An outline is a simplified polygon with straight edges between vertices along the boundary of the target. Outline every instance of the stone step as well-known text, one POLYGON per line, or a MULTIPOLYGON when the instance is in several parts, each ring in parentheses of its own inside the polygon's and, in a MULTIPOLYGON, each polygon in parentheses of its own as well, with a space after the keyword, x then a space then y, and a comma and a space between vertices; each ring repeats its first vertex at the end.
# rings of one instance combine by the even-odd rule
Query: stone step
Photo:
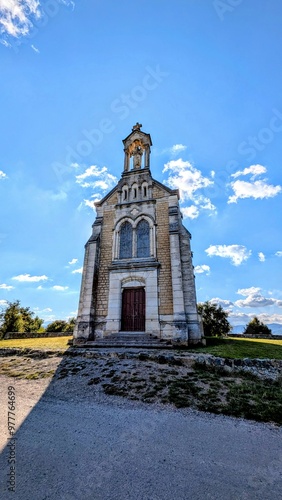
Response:
POLYGON ((108 335, 107 337, 90 341, 80 342, 74 345, 77 347, 114 347, 151 348, 172 348, 171 342, 154 336, 150 334, 135 332, 120 332, 122 333, 108 335))

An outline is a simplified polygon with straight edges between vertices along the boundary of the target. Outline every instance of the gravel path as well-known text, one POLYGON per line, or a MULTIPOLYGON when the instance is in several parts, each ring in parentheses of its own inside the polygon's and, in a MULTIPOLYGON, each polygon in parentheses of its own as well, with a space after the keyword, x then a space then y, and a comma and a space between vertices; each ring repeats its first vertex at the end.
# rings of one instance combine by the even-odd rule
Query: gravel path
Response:
POLYGON ((24 500, 80 500, 154 500, 189 499, 242 500, 247 499, 264 500, 280 498, 282 487, 282 430, 272 425, 260 424, 233 418, 212 415, 189 410, 177 410, 172 407, 155 404, 150 405, 100 393, 83 391, 77 377, 60 379, 23 380, 0 376, 1 416, 1 446, 2 452, 0 461, 1 479, 0 499, 10 498, 24 500), (16 492, 9 492, 7 482, 9 448, 7 444, 7 387, 14 384, 16 392, 16 414, 18 430, 16 434, 16 492))

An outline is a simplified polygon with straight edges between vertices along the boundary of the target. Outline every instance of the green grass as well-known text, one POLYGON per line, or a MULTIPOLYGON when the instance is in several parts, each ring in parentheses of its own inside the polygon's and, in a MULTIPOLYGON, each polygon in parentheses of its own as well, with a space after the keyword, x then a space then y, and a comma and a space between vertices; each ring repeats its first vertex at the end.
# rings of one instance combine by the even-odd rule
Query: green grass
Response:
POLYGON ((0 340, 0 348, 15 348, 28 349, 51 350, 66 350, 70 347, 66 344, 70 338, 69 336, 67 337, 61 337, 39 338, 15 339, 4 340, 0 340))
MULTIPOLYGON (((219 357, 227 358, 259 358, 282 359, 282 340, 255 339, 235 338, 230 338, 226 339, 213 339, 214 345, 195 349, 197 353, 209 353, 219 357)), ((12 348, 52 350, 66 350, 70 347, 66 344, 71 337, 54 337, 50 338, 16 339, 0 340, 0 348, 12 348)))
POLYGON ((282 340, 255 339, 235 338, 230 338, 226 339, 215 339, 215 345, 197 348, 196 353, 208 353, 218 357, 229 358, 259 358, 282 359, 282 340))

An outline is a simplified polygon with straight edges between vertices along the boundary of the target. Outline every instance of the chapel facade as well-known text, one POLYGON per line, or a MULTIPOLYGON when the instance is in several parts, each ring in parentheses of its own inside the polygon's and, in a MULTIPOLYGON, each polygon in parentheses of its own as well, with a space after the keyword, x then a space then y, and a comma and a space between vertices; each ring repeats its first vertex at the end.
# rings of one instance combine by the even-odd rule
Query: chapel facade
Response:
POLYGON ((152 143, 150 135, 141 130, 142 125, 137 123, 124 141, 124 169, 118 184, 100 201, 95 203, 97 216, 92 227, 92 234, 85 246, 85 254, 77 320, 74 332, 74 344, 84 341, 93 341, 126 332, 133 332, 137 335, 149 334, 158 339, 170 341, 178 345, 192 345, 200 343, 203 335, 200 319, 197 312, 195 284, 190 243, 191 235, 182 222, 182 217, 179 206, 179 191, 170 189, 153 178, 150 169, 150 155, 152 143))

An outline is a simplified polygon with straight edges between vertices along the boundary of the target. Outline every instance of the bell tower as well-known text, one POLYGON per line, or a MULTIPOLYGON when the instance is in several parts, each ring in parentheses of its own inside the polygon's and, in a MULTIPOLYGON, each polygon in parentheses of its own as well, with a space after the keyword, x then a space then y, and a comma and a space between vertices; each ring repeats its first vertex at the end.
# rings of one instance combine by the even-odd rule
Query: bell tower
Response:
POLYGON ((124 148, 124 172, 127 172, 131 170, 136 170, 144 168, 150 168, 150 148, 152 145, 150 134, 147 134, 141 131, 142 124, 137 122, 133 127, 131 134, 127 138, 123 140, 124 148))

